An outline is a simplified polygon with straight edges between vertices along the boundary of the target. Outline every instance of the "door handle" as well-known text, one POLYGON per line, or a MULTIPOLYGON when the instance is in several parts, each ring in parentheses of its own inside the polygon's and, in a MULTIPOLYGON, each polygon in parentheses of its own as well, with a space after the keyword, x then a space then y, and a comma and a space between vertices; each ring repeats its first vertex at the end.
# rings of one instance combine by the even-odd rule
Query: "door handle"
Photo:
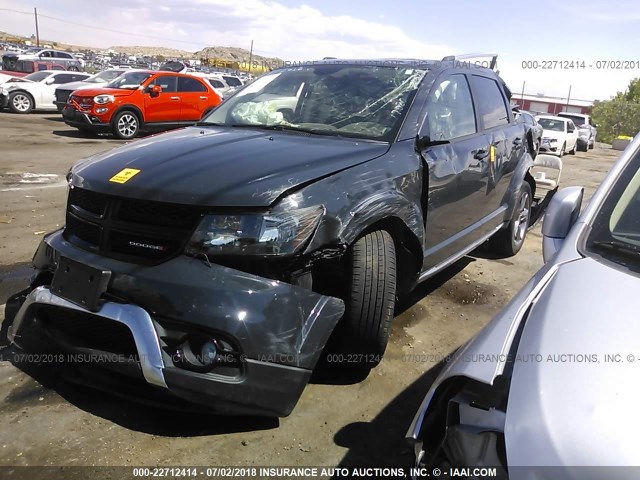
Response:
POLYGON ((477 160, 482 160, 488 157, 489 153, 487 150, 483 149, 479 149, 474 153, 473 158, 477 160))
POLYGON ((180 100, 180 97, 174 96, 176 97, 172 97, 169 99, 174 100, 180 100))
POLYGON ((209 98, 206 96, 200 96, 199 98, 202 100, 206 100, 209 98))

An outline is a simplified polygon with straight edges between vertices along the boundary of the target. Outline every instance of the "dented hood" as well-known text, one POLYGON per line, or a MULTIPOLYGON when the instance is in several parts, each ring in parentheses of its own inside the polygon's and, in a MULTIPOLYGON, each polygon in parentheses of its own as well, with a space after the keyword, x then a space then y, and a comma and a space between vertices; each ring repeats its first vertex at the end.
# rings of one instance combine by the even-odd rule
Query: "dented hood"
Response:
POLYGON ((640 429, 640 418, 637 414, 637 400, 640 395, 640 386, 637 381, 640 370, 640 324, 637 313, 640 278, 620 267, 602 263, 590 257, 562 265, 532 307, 517 350, 509 396, 505 428, 507 459, 509 466, 587 466, 640 465, 640 451, 635 437, 640 429))
POLYGON ((268 207, 286 192, 336 172, 367 161, 384 154, 390 146, 386 143, 284 132, 268 131, 251 128, 211 127, 192 127, 136 141, 80 162, 73 167, 72 185, 107 194, 175 203, 222 207, 268 207), (109 180, 124 169, 140 170, 120 184, 109 180))

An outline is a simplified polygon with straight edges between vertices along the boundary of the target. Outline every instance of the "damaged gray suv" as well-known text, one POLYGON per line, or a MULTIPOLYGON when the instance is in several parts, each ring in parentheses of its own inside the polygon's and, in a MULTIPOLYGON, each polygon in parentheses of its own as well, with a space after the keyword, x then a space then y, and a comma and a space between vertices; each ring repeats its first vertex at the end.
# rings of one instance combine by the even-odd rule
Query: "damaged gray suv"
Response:
POLYGON ((69 192, 65 227, 45 236, 33 259, 36 274, 30 289, 15 298, 15 317, 9 332, 10 341, 29 349, 29 339, 38 338, 69 355, 74 380, 111 391, 143 385, 153 399, 201 404, 216 413, 285 416, 291 412, 318 362, 328 351, 344 365, 370 368, 380 362, 388 340, 396 298, 487 240, 499 255, 515 255, 522 246, 529 222, 543 206, 529 171, 532 166, 530 133, 512 117, 509 91, 493 69, 448 59, 441 61, 323 61, 286 67, 263 75, 227 100, 196 126, 144 139, 76 163, 68 174, 69 192))

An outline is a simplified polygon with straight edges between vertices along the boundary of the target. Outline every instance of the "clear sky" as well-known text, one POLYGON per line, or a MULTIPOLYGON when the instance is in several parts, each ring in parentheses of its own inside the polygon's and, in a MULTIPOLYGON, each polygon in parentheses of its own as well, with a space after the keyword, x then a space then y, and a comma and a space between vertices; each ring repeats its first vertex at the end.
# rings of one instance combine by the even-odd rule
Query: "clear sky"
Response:
POLYGON ((640 2, 613 0, 605 2, 594 0, 536 0, 524 2, 458 0, 454 1, 361 0, 110 0, 103 2, 92 0, 0 0, 0 30, 25 35, 35 33, 33 15, 23 14, 38 7, 41 38, 96 47, 120 45, 150 45, 178 48, 191 51, 215 45, 249 48, 252 38, 255 53, 291 60, 311 60, 329 56, 344 58, 392 58, 402 57, 438 59, 449 54, 489 52, 499 53, 498 69, 514 93, 520 93, 525 82, 525 93, 566 97, 570 86, 572 99, 605 99, 626 88, 630 80, 640 76, 640 2), (539 61, 539 66, 546 60, 585 62, 585 69, 523 69, 523 61, 539 61), (597 69, 597 62, 631 59, 635 64, 629 69, 597 69), (76 25, 45 17, 49 15, 76 25))

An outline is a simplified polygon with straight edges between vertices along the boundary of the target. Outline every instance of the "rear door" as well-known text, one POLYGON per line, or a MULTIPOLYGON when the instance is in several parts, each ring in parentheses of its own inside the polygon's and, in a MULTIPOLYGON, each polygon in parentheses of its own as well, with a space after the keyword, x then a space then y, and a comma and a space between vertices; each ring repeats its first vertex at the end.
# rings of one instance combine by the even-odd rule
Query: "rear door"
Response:
POLYGON ((178 93, 181 98, 181 106, 180 121, 199 121, 209 103, 209 98, 211 94, 205 85, 200 79, 193 77, 178 77, 178 93))
POLYGON ((173 75, 159 75, 153 79, 146 85, 161 85, 162 91, 158 96, 153 96, 149 93, 144 93, 145 117, 145 123, 177 123, 180 119, 181 99, 177 91, 177 76, 173 75))
POLYGON ((39 107, 53 107, 55 99, 55 89, 62 84, 69 83, 77 80, 75 74, 68 72, 63 73, 58 73, 53 75, 43 82, 40 91, 40 96, 39 107))
POLYGON ((480 217, 487 184, 486 179, 489 151, 489 141, 479 130, 467 76, 460 73, 437 78, 430 93, 426 108, 426 117, 419 136, 430 138, 430 145, 420 152, 428 168, 428 200, 426 220, 425 253, 425 268, 431 268, 453 255, 469 244, 473 233, 471 227, 480 217))
POLYGON ((479 217, 492 228, 502 220, 501 216, 497 221, 494 217, 506 208, 510 199, 507 195, 510 180, 519 160, 526 149, 525 129, 523 125, 515 122, 508 107, 508 100, 498 78, 487 74, 474 73, 470 77, 474 101, 479 117, 481 127, 489 142, 489 161, 484 175, 486 183, 486 189, 484 197, 479 201, 478 208, 479 217))

